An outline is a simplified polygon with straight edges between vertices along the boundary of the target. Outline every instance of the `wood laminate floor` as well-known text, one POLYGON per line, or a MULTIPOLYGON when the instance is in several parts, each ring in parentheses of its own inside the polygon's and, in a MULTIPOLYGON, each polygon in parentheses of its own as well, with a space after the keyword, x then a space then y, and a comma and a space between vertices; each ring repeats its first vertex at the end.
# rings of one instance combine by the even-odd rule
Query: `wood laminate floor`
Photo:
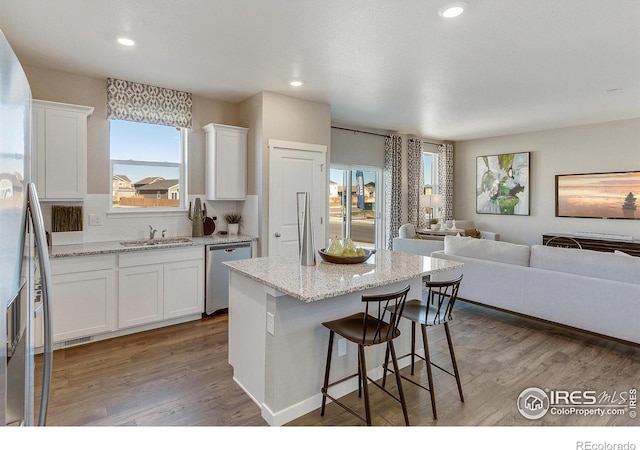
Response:
MULTIPOLYGON (((56 351, 54 355, 54 371, 47 424, 55 426, 77 425, 180 426, 266 426, 258 408, 232 379, 232 370, 227 361, 227 316, 216 317, 56 351)), ((428 392, 407 383, 403 384, 409 407, 411 425, 468 426, 519 426, 552 425, 584 426, 639 425, 640 419, 630 417, 628 409, 624 415, 546 414, 542 419, 530 420, 522 417, 516 407, 517 398, 524 389, 531 387, 554 390, 588 390, 609 394, 616 402, 633 388, 640 389, 640 348, 607 340, 477 306, 459 302, 451 329, 462 379, 465 403, 459 401, 454 378, 434 369, 439 420, 433 420, 428 392)), ((318 409, 287 424, 291 426, 357 426, 362 422, 331 403, 324 418, 318 409)), ((372 386, 373 425, 403 425, 403 418, 398 404, 372 386)), ((450 364, 443 329, 429 330, 432 359, 447 368, 450 364)), ((345 401, 362 410, 356 393, 345 396, 345 401)), ((426 371, 421 367, 417 379, 426 380, 426 371)), ((42 361, 37 357, 37 371, 42 361)))

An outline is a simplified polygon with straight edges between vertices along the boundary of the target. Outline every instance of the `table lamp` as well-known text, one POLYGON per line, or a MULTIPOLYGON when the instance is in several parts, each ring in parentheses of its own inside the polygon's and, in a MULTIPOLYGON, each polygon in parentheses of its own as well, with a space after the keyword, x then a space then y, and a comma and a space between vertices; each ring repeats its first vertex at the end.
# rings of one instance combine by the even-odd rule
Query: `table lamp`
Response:
POLYGON ((425 213, 428 208, 429 222, 430 223, 433 216, 433 212, 434 208, 442 206, 442 195, 438 194, 431 194, 427 195, 420 195, 420 202, 425 208, 425 213))

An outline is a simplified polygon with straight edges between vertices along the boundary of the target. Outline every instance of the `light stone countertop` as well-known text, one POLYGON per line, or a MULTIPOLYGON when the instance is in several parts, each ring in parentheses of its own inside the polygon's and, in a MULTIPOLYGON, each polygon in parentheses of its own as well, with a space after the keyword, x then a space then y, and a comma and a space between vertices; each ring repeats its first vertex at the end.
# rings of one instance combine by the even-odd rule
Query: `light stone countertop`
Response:
MULTIPOLYGON (((114 241, 96 242, 91 242, 79 244, 63 245, 56 245, 49 248, 49 258, 56 258, 78 256, 83 256, 115 253, 147 251, 209 245, 212 244, 224 244, 240 242, 250 242, 257 239, 254 237, 238 234, 239 235, 223 235, 213 234, 213 235, 201 237, 172 237, 166 239, 173 239, 180 238, 189 239, 189 242, 180 242, 158 245, 149 245, 127 246, 122 245, 120 242, 135 241, 131 239, 126 239, 114 241)), ((162 237, 155 240, 162 241, 162 237)))
POLYGON ((318 254, 315 266, 301 266, 296 259, 265 257, 223 262, 229 269, 285 294, 308 303, 328 298, 408 280, 438 272, 442 272, 462 267, 462 263, 435 258, 385 250, 378 250, 363 264, 334 264, 323 261, 318 254))

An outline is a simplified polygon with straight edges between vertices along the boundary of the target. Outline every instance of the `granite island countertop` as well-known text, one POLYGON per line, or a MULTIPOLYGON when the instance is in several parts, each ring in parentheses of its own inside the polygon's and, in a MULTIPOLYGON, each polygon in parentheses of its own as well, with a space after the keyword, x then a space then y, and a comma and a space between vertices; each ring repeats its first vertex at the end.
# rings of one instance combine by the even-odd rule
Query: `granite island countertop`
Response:
POLYGON ((366 262, 358 264, 334 264, 323 261, 318 255, 315 266, 301 266, 297 259, 286 258, 266 257, 224 262, 222 263, 231 270, 292 297, 307 303, 416 278, 438 272, 446 271, 461 267, 463 263, 387 250, 378 250, 366 262))
MULTIPOLYGON (((133 239, 125 239, 112 241, 96 242, 88 242, 80 244, 62 245, 56 245, 49 247, 49 258, 56 258, 78 256, 83 256, 115 253, 147 251, 185 247, 200 246, 215 244, 226 244, 240 242, 250 242, 256 240, 257 238, 240 234, 236 235, 223 235, 215 234, 210 236, 198 237, 177 237, 166 238, 171 240, 182 239, 189 241, 168 243, 159 245, 123 245, 122 242, 127 242, 136 241, 133 239)), ((162 237, 155 240, 162 241, 162 237)))

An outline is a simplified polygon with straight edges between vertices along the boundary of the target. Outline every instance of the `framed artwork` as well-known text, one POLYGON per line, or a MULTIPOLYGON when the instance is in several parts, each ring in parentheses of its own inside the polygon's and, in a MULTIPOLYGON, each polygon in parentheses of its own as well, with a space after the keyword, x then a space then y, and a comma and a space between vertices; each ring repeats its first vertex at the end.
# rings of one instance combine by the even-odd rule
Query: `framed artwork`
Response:
POLYGON ((640 195, 640 171, 628 171, 623 172, 595 173, 556 175, 556 217, 594 218, 615 219, 631 219, 640 220, 640 214, 637 210, 637 195, 640 195))
POLYGON ((530 215, 530 209, 529 193, 530 189, 529 182, 530 152, 524 152, 482 156, 476 158, 476 212, 480 214, 519 215, 530 215))

